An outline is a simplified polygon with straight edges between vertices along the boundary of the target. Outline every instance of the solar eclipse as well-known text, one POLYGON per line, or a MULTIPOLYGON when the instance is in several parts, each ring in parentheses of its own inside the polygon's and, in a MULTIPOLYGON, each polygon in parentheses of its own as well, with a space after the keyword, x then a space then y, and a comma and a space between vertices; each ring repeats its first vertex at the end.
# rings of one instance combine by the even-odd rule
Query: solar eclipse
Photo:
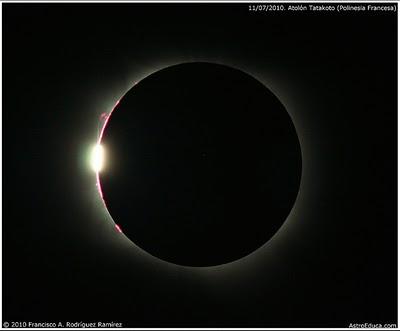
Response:
POLYGON ((385 325, 397 322, 397 61, 397 11, 291 11, 291 4, 279 3, 286 11, 249 11, 249 3, 102 4, 3 3, 3 283, 3 322, 71 322, 119 322, 125 328, 346 328, 362 321, 385 325))
POLYGON ((106 121, 95 149, 95 168, 100 170, 103 147, 107 152, 106 164, 99 174, 98 183, 102 197, 112 217, 124 234, 145 251, 168 262, 190 266, 210 266, 231 262, 249 254, 261 246, 273 236, 285 220, 293 206, 298 192, 301 175, 301 149, 294 125, 281 102, 263 84, 244 72, 224 65, 198 62, 180 64, 157 71, 136 84, 118 103, 106 121))

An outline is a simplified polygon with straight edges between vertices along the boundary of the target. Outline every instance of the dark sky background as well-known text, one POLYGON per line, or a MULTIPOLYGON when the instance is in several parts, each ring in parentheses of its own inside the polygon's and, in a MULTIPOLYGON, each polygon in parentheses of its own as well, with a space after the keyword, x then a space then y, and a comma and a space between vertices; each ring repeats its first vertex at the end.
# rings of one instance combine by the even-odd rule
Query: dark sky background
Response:
POLYGON ((3 4, 3 321, 52 321, 121 322, 127 327, 346 327, 351 323, 397 323, 397 224, 396 220, 397 118, 397 19, 395 13, 379 12, 314 13, 310 12, 248 12, 248 4, 148 4, 3 4), (87 163, 90 149, 96 140, 100 114, 111 110, 116 101, 138 80, 167 65, 199 60, 222 63, 242 69, 260 80, 278 96, 291 116, 298 132, 303 154, 303 173, 299 196, 288 220, 273 239, 251 255, 230 264, 207 268, 189 268, 166 263, 150 256, 116 232, 97 194, 94 174, 87 163))

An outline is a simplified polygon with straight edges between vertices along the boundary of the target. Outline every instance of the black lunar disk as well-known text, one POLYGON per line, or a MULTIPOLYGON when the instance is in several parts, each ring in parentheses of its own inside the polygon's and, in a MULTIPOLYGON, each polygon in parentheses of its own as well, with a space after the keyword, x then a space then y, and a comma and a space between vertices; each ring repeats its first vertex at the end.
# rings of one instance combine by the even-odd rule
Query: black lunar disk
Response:
POLYGON ((156 257, 177 264, 191 266, 209 266, 227 263, 248 255, 268 241, 282 225, 290 212, 297 196, 301 177, 302 162, 300 145, 293 122, 284 107, 274 94, 253 77, 239 70, 219 64, 203 63, 185 63, 166 68, 152 74, 135 85, 120 101, 114 110, 104 130, 102 141, 106 156, 105 168, 100 174, 100 181, 105 202, 111 215, 127 237, 144 250, 156 257))

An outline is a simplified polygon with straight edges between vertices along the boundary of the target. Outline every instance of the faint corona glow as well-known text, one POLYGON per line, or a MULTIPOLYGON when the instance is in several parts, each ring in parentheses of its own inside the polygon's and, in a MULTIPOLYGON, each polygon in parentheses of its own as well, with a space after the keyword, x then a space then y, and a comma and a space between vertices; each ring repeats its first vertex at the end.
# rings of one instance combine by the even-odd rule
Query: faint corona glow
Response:
POLYGON ((92 153, 91 161, 92 169, 97 173, 101 171, 103 166, 104 160, 104 150, 102 146, 99 143, 94 146, 92 153))

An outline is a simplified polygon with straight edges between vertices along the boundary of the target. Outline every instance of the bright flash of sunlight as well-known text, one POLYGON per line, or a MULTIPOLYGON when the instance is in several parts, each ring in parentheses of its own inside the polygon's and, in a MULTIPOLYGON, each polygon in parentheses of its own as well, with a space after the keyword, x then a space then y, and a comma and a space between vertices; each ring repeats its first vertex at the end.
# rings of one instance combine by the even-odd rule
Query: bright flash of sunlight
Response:
POLYGON ((93 148, 91 156, 91 164, 92 168, 96 173, 100 172, 103 166, 104 160, 104 151, 103 147, 99 144, 96 144, 93 148))

